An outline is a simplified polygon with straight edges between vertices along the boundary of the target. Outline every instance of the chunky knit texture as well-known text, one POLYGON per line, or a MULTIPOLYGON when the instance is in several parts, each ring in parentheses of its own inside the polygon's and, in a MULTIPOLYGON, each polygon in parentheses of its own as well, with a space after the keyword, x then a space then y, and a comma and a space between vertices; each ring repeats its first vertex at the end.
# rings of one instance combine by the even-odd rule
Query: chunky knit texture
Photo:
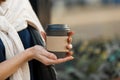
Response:
MULTIPOLYGON (((28 25, 28 24, 32 26, 38 30, 39 32, 44 31, 38 19, 31 6, 29 2, 29 0, 7 0, 1 4, 0 7, 0 37, 5 47, 6 55, 6 59, 10 59, 11 58, 17 54, 20 54, 24 49, 23 45, 17 32, 22 30, 26 28, 28 25)), ((10 80, 30 80, 30 75, 28 63, 26 63, 22 65, 23 66, 19 68, 10 78, 10 80)))

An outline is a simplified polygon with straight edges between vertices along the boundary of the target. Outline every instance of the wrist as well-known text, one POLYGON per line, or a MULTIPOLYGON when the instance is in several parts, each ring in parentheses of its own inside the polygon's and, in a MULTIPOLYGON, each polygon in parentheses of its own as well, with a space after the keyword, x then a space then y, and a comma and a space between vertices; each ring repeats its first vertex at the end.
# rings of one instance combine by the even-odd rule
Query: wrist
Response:
POLYGON ((25 57, 26 55, 26 61, 29 61, 33 59, 33 53, 30 47, 28 50, 27 48, 24 52, 25 57))

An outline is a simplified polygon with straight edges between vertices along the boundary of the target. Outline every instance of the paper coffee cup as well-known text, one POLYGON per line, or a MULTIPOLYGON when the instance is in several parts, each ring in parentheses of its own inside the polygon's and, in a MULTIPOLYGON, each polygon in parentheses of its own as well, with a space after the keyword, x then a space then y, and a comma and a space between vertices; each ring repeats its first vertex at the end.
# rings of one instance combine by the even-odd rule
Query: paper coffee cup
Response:
POLYGON ((69 33, 70 29, 67 25, 63 24, 49 24, 47 27, 46 31, 47 35, 46 43, 46 47, 48 51, 52 52, 59 58, 65 57, 67 52, 69 51, 66 49, 67 44, 68 45, 67 41, 68 35, 68 31, 69 33))

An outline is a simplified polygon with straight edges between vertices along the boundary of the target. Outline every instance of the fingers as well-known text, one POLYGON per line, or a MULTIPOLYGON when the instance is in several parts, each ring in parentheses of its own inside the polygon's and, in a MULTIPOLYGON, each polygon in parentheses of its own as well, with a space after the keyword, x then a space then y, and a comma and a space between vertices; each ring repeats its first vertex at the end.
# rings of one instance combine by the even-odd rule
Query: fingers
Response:
POLYGON ((69 51, 68 53, 67 51, 67 56, 73 55, 73 53, 74 52, 70 51, 73 47, 71 43, 72 43, 72 37, 71 36, 75 33, 71 31, 69 32, 68 33, 68 40, 67 38, 68 45, 66 47, 69 51))
POLYGON ((70 44, 65 47, 69 50, 71 50, 73 48, 72 44, 70 44))
MULTIPOLYGON (((70 60, 74 59, 73 56, 71 56, 73 54, 73 52, 68 52, 67 55, 65 58, 59 58, 58 60, 57 57, 55 57, 55 55, 52 53, 48 53, 47 56, 42 56, 42 58, 40 58, 41 62, 46 65, 59 64, 64 62, 70 61, 70 60), (48 55, 49 54, 49 55, 48 55), (54 57, 54 58, 53 58, 54 57)), ((40 56, 41 57, 41 56, 40 56)))
POLYGON ((46 33, 42 31, 41 30, 41 34, 45 41, 46 41, 46 33))
POLYGON ((67 52, 66 56, 70 56, 74 54, 73 51, 68 51, 70 52, 67 52))
POLYGON ((68 32, 68 36, 72 36, 74 33, 75 32, 72 31, 68 32))
POLYGON ((75 33, 71 31, 69 32, 68 33, 68 39, 67 40, 68 44, 72 42, 72 37, 71 36, 75 33))
POLYGON ((50 61, 46 64, 49 65, 54 64, 58 64, 69 61, 75 59, 71 56, 68 56, 64 58, 60 58, 56 60, 47 59, 50 61))
POLYGON ((59 64, 67 61, 73 60, 75 58, 72 56, 66 56, 68 57, 58 59, 52 62, 55 64, 59 64))
POLYGON ((56 60, 57 58, 58 57, 53 54, 55 53, 52 53, 48 52, 42 55, 50 59, 56 60))
POLYGON ((72 41, 72 37, 70 35, 67 39, 68 44, 70 44, 72 41))
POLYGON ((39 55, 40 58, 36 59, 46 65, 59 64, 64 62, 69 61, 75 58, 71 57, 73 56, 68 56, 64 58, 60 58, 55 60, 53 59, 47 58, 49 57, 41 56, 39 55))
POLYGON ((72 55, 71 57, 72 53, 69 52, 68 54, 70 55, 65 57, 66 58, 61 58, 57 59, 56 55, 54 55, 54 53, 49 52, 42 47, 42 46, 37 45, 33 47, 31 52, 33 52, 34 53, 33 58, 34 59, 35 59, 41 62, 46 65, 49 65, 62 63, 73 59, 72 55))
POLYGON ((39 55, 37 59, 39 61, 45 65, 52 65, 54 63, 51 61, 55 61, 54 60, 45 56, 43 56, 39 55))
POLYGON ((48 52, 47 50, 42 47, 38 49, 41 51, 41 54, 38 54, 44 56, 51 59, 57 59, 57 56, 52 53, 48 52))
POLYGON ((37 45, 33 47, 33 51, 34 55, 33 54, 34 58, 37 58, 38 56, 41 57, 38 55, 44 56, 51 59, 57 59, 57 58, 54 54, 49 52, 44 48, 41 46, 37 45))

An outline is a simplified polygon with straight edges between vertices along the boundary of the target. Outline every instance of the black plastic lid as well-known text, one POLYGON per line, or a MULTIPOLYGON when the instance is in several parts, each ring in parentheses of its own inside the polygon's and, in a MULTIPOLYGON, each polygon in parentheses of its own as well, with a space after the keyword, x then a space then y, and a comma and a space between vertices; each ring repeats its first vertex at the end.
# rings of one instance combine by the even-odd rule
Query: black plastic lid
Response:
POLYGON ((50 24, 48 25, 47 26, 47 27, 46 31, 66 31, 67 29, 67 31, 71 29, 67 26, 69 25, 63 24, 50 24))

